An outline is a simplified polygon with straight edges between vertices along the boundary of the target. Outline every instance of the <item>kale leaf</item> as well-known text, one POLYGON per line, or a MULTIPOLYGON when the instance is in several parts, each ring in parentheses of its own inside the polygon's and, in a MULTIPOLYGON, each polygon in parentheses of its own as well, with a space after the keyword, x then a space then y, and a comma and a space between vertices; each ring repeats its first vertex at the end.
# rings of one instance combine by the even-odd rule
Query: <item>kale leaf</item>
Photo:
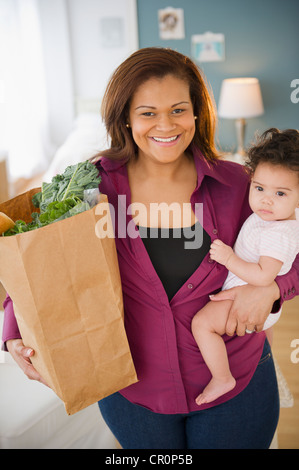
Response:
POLYGON ((42 183, 42 190, 34 195, 32 199, 34 206, 40 209, 40 213, 36 212, 32 213, 32 222, 26 224, 24 221, 18 220, 13 228, 5 232, 3 235, 8 236, 26 232, 35 229, 45 226, 52 223, 77 214, 86 210, 91 209, 89 203, 84 201, 84 192, 85 190, 98 188, 101 181, 97 168, 87 160, 67 167, 63 174, 54 176, 50 183, 42 183))
POLYGON ((67 167, 62 175, 55 175, 50 183, 43 183, 42 186, 41 196, 35 196, 35 200, 34 205, 39 198, 39 207, 41 211, 45 210, 48 204, 54 201, 62 201, 70 197, 76 196, 83 201, 84 190, 88 189, 97 188, 101 180, 101 179, 98 175, 98 171, 96 167, 88 161, 84 161, 67 167))

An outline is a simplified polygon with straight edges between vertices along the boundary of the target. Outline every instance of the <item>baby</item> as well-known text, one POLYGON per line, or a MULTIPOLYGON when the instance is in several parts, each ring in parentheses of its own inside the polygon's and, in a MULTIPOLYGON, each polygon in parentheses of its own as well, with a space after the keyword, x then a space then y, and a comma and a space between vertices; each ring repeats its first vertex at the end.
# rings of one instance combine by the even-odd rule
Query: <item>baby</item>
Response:
MULTIPOLYGON (((223 290, 247 283, 256 286, 266 286, 272 283, 276 276, 285 274, 289 271, 299 250, 299 220, 296 220, 296 210, 299 206, 299 132, 295 130, 280 131, 276 129, 269 129, 262 136, 259 142, 249 150, 247 165, 251 173, 251 182, 249 196, 249 203, 253 213, 243 224, 233 249, 219 240, 214 240, 211 246, 210 253, 211 258, 226 267, 229 271, 223 290)), ((211 402, 234 388, 236 382, 230 371, 225 345, 221 335, 225 335, 225 328, 232 301, 227 300, 215 302, 211 301, 195 315, 192 321, 192 332, 204 359, 212 375, 212 379, 202 392, 195 400, 198 405, 211 402)), ((264 330, 271 327, 279 318, 281 312, 269 315, 264 325, 264 330)), ((254 325, 245 332, 254 333, 254 325)))

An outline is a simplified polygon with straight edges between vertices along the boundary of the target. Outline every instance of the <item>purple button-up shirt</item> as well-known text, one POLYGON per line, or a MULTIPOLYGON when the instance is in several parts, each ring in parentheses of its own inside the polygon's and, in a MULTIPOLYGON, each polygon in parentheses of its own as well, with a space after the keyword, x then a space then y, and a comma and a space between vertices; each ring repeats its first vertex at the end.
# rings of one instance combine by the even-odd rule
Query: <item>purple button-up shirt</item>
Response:
MULTIPOLYGON (((115 237, 122 283, 125 314, 125 326, 139 381, 121 391, 122 395, 132 402, 159 413, 185 413, 214 406, 234 397, 247 386, 255 370, 261 355, 265 338, 265 332, 251 335, 229 337, 224 335, 232 373, 236 380, 236 387, 230 392, 222 396, 212 403, 196 406, 195 399, 207 384, 211 377, 191 332, 191 321, 196 312, 204 306, 209 299, 208 295, 220 291, 227 274, 226 268, 211 260, 208 253, 197 269, 177 292, 170 301, 149 257, 138 231, 132 236, 133 223, 129 208, 131 201, 127 170, 124 163, 103 158, 97 164, 102 177, 100 188, 101 192, 107 194, 109 202, 113 206, 112 217, 115 227, 115 237), (125 228, 130 226, 131 231, 128 237, 125 228)), ((203 227, 213 240, 218 237, 227 244, 233 246, 241 226, 250 213, 248 202, 249 180, 242 167, 233 163, 221 161, 213 164, 206 162, 198 150, 193 152, 198 176, 197 185, 191 196, 191 204, 194 211, 196 203, 203 203, 203 227)), ((299 290, 299 261, 297 257, 290 272, 277 280, 281 293, 280 303, 295 296, 299 290)), ((3 341, 13 338, 20 337, 13 313, 12 301, 8 296, 5 302, 5 317, 3 341)))

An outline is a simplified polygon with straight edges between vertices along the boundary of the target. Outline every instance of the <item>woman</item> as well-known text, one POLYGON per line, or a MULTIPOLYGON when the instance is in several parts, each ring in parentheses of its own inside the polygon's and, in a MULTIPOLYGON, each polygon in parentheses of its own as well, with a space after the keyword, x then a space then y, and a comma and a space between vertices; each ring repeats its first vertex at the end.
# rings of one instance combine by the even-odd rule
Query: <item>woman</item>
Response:
MULTIPOLYGON (((111 148, 100 155, 95 162, 102 176, 100 191, 106 193, 118 216, 115 221, 115 236, 123 289, 126 330, 139 381, 99 402, 101 413, 123 448, 172 449, 267 448, 270 444, 277 425, 279 404, 276 379, 270 348, 263 333, 245 334, 245 329, 260 331, 276 300, 293 297, 298 290, 298 265, 268 288, 241 286, 217 295, 215 299, 231 298, 233 302, 224 337, 232 370, 237 383, 234 389, 214 402, 198 407, 194 400, 211 379, 191 332, 191 321, 196 312, 206 304, 210 295, 220 290, 227 273, 224 267, 211 260, 208 253, 211 241, 217 238, 232 246, 242 224, 250 213, 248 202, 248 178, 239 165, 219 160, 214 145, 215 116, 210 95, 197 67, 186 57, 170 49, 146 48, 133 53, 115 72, 110 81, 103 102, 102 114, 111 140, 111 148)), ((7 322, 5 340, 8 349, 29 376, 42 380, 29 362, 34 351, 24 347, 16 330, 10 298, 5 303, 7 322)))

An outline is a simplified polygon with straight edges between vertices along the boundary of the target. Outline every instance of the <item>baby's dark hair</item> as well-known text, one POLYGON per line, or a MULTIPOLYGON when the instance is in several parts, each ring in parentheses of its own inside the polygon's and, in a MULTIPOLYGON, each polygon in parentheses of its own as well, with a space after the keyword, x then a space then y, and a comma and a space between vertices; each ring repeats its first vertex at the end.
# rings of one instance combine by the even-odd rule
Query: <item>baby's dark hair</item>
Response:
POLYGON ((255 171, 259 163, 268 163, 285 167, 297 172, 299 172, 299 131, 295 129, 289 129, 281 131, 276 128, 270 128, 262 134, 255 144, 248 150, 248 155, 245 163, 251 174, 255 171))

